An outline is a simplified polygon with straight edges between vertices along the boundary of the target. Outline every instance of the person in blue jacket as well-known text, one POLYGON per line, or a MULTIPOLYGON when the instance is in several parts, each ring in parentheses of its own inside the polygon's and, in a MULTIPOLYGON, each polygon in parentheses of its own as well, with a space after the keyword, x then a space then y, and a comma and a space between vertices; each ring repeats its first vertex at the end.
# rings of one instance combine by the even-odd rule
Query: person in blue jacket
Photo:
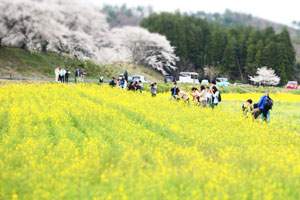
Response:
POLYGON ((270 108, 266 108, 265 105, 266 102, 269 97, 269 95, 267 92, 266 94, 262 96, 258 104, 259 110, 260 110, 259 115, 262 114, 265 121, 269 120, 270 114, 269 112, 270 108))

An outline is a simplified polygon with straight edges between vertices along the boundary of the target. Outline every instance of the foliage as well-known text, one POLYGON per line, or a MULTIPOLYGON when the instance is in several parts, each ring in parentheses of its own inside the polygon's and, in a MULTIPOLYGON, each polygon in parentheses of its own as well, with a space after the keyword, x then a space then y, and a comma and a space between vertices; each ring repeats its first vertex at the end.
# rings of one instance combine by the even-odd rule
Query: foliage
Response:
POLYGON ((276 75, 274 70, 270 69, 269 69, 266 67, 261 67, 263 68, 258 68, 257 75, 258 76, 251 77, 253 76, 249 76, 250 81, 254 82, 256 84, 267 86, 275 86, 279 84, 280 82, 280 78, 276 75))
MULTIPOLYGON (((295 129, 299 125, 275 119, 268 125, 252 122, 228 108, 221 108, 213 110, 184 105, 179 102, 169 101, 169 94, 162 94, 153 99, 148 92, 144 95, 93 85, 56 85, 52 84, 34 85, 12 85, 0 86, 0 111, 0 199, 115 199, 221 199, 225 198, 232 199, 298 199, 299 195, 299 135, 295 129)), ((282 95, 276 101, 290 102, 296 95, 288 96, 282 95)))
MULTIPOLYGON (((0 4, 0 9, 4 11, 0 13, 0 42, 6 45, 11 45, 18 46, 31 51, 51 51, 64 54, 67 54, 80 60, 93 59, 95 62, 103 64, 112 64, 116 61, 128 61, 122 55, 127 55, 132 53, 129 48, 117 49, 124 44, 119 42, 123 39, 122 35, 118 35, 110 30, 105 15, 94 8, 77 1, 43 0, 38 1, 32 0, 16 0, 18 1, 3 0, 0 4)), ((160 36, 157 34, 152 34, 140 28, 126 28, 117 30, 121 33, 128 34, 132 36, 138 36, 145 46, 140 49, 141 53, 148 56, 138 63, 157 70, 163 73, 167 70, 170 71, 175 70, 175 63, 177 59, 171 46, 164 36, 160 36)))
POLYGON ((180 72, 187 70, 202 72, 207 65, 219 68, 224 75, 228 75, 230 79, 246 82, 249 75, 253 76, 257 69, 264 66, 267 66, 275 70, 276 74, 281 78, 281 85, 286 84, 288 80, 294 79, 295 73, 295 58, 296 54, 290 38, 289 32, 285 29, 280 33, 276 34, 273 28, 269 27, 264 30, 258 30, 252 27, 235 26, 231 28, 226 28, 214 23, 210 24, 204 19, 199 18, 195 15, 182 15, 179 13, 173 14, 166 13, 152 14, 141 23, 142 26, 155 33, 159 33, 165 35, 172 45, 176 47, 176 54, 180 57, 181 61, 178 66, 180 72))
POLYGON ((204 68, 204 76, 209 77, 209 81, 211 82, 220 74, 220 70, 218 68, 214 67, 208 67, 204 68))
POLYGON ((112 27, 135 26, 139 26, 139 25, 143 18, 147 16, 152 13, 153 13, 153 9, 151 6, 147 7, 140 6, 136 7, 133 7, 129 8, 125 3, 121 6, 116 5, 114 6, 106 4, 102 7, 101 11, 105 13, 107 16, 107 20, 109 23, 111 28, 112 27))

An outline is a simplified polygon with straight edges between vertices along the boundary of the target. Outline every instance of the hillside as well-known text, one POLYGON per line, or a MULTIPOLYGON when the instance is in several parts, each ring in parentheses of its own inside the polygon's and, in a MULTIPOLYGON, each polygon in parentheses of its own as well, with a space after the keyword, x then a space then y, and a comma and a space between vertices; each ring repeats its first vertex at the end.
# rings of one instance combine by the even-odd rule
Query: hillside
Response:
POLYGON ((41 77, 52 77, 55 67, 68 67, 73 72, 77 67, 81 68, 83 67, 86 69, 88 78, 98 78, 102 75, 105 79, 109 79, 113 76, 117 76, 122 73, 127 69, 130 75, 138 74, 146 76, 150 81, 163 81, 163 76, 159 73, 152 69, 144 67, 131 64, 123 63, 117 63, 114 65, 98 65, 90 60, 84 63, 76 59, 50 52, 45 53, 43 52, 35 52, 33 53, 29 51, 14 47, 2 47, 0 50, 0 76, 8 76, 11 70, 14 76, 41 77))
MULTIPOLYGON (((293 45, 295 49, 297 56, 297 60, 300 61, 300 31, 294 28, 281 24, 257 17, 248 14, 230 11, 231 10, 227 10, 223 13, 207 13, 203 11, 199 11, 193 14, 201 18, 205 18, 210 23, 218 23, 225 27, 247 26, 251 25, 252 26, 260 30, 264 29, 268 27, 272 26, 277 34, 283 30, 281 29, 287 28, 290 34, 293 41, 293 45)), ((152 8, 142 7, 133 8, 129 8, 125 5, 119 7, 117 6, 105 5, 102 10, 107 16, 107 19, 111 27, 134 26, 139 26, 142 20, 146 17, 153 12, 152 8)), ((183 13, 188 15, 192 13, 183 13)))
POLYGON ((294 28, 281 24, 274 22, 261 18, 253 16, 250 14, 235 12, 228 10, 226 10, 223 14, 217 13, 206 13, 202 11, 195 13, 195 15, 201 18, 205 18, 208 22, 213 23, 218 23, 222 25, 224 27, 235 27, 240 25, 243 26, 251 26, 256 28, 260 30, 266 29, 268 27, 273 27, 273 28, 276 33, 280 33, 285 27, 289 31, 295 50, 297 54, 297 60, 300 60, 300 31, 294 28))

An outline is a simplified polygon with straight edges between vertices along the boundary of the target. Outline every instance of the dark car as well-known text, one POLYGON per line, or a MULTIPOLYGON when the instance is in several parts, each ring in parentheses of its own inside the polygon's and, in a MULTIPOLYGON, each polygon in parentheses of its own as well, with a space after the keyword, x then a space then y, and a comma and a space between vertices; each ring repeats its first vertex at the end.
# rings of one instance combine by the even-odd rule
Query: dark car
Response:
POLYGON ((165 83, 173 82, 174 81, 174 77, 172 76, 168 76, 170 75, 166 76, 165 77, 164 79, 165 83))

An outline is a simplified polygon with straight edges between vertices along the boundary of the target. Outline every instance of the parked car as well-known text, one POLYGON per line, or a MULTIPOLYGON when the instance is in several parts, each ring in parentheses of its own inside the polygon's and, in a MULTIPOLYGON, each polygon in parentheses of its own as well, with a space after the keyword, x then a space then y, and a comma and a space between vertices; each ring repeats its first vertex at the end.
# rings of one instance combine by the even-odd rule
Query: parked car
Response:
POLYGON ((204 80, 201 81, 201 85, 209 85, 209 81, 204 79, 204 80))
MULTIPOLYGON (((120 74, 118 78, 120 80, 125 79, 125 78, 124 74, 120 74)), ((130 76, 128 76, 128 82, 131 82, 132 81, 132 77, 130 76)))
POLYGON ((175 77, 171 76, 168 75, 164 77, 164 79, 165 83, 174 82, 174 78, 175 77))
POLYGON ((133 75, 132 78, 132 82, 136 82, 141 81, 143 83, 148 83, 146 77, 139 75, 133 75))
POLYGON ((240 83, 236 83, 238 82, 234 83, 235 88, 237 86, 242 86, 244 84, 240 83))
POLYGON ((194 72, 180 72, 179 76, 179 80, 178 83, 186 83, 197 84, 201 83, 199 81, 199 74, 194 72))
POLYGON ((286 84, 286 89, 298 89, 298 82, 296 81, 289 81, 287 85, 286 84))
POLYGON ((222 87, 228 87, 229 85, 228 79, 226 78, 216 78, 216 85, 222 87))
POLYGON ((120 80, 125 79, 124 75, 122 74, 120 74, 118 78, 120 80))

